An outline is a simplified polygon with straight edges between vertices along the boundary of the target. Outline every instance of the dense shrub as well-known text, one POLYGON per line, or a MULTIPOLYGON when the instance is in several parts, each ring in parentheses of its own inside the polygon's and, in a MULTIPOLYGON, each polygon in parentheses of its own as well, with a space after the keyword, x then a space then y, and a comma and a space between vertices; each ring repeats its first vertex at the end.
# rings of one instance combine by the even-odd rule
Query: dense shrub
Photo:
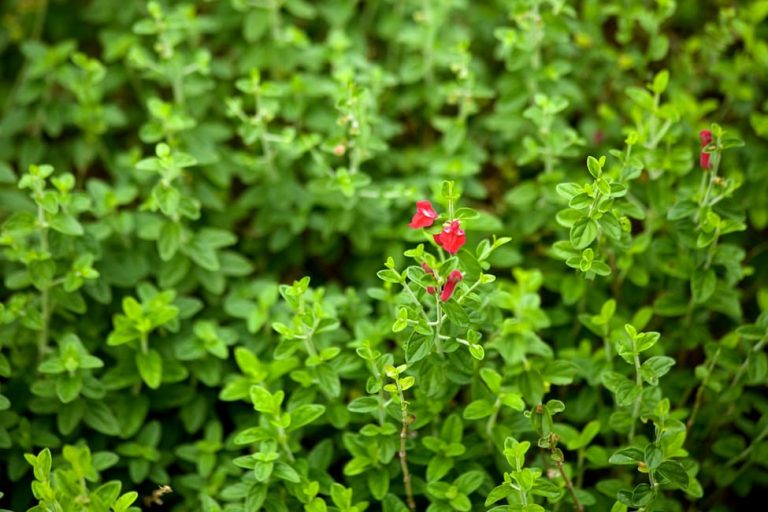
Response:
POLYGON ((768 323, 768 2, 715 0, 434 0, 210 0, 206 1, 6 0, 0 8, 0 116, 0 506, 13 510, 342 511, 738 510, 750 493, 768 484, 768 402, 766 398, 768 323))

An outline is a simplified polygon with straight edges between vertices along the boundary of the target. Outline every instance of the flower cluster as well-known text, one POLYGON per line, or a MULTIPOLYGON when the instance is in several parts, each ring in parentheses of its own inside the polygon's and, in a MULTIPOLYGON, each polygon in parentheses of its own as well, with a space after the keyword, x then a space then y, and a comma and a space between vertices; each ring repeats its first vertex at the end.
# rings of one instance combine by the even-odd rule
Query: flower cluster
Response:
MULTIPOLYGON (((451 219, 443 224, 443 228, 440 232, 433 235, 434 241, 451 255, 455 255, 466 242, 466 234, 461 228, 460 221, 456 219, 451 219)), ((431 227, 439 216, 428 199, 416 202, 416 212, 408 225, 413 229, 431 227)), ((440 300, 444 302, 450 299, 458 282, 464 278, 460 270, 452 270, 440 290, 440 300)), ((421 268, 428 274, 435 276, 435 271, 424 261, 421 268)), ((438 287, 428 286, 427 293, 435 295, 438 291, 438 287)))
MULTIPOLYGON (((442 231, 434 235, 434 239, 436 243, 450 254, 456 254, 459 250, 466 242, 466 234, 461 228, 459 220, 453 219, 444 223, 442 231)), ((430 201, 424 200, 416 202, 417 209, 413 216, 409 226, 415 229, 428 227, 432 226, 438 217, 438 213, 433 208, 430 201)))
POLYGON ((712 141, 712 132, 709 130, 701 130, 699 134, 701 145, 702 150, 700 154, 700 167, 704 170, 709 170, 711 167, 711 153, 704 151, 704 150, 712 141))

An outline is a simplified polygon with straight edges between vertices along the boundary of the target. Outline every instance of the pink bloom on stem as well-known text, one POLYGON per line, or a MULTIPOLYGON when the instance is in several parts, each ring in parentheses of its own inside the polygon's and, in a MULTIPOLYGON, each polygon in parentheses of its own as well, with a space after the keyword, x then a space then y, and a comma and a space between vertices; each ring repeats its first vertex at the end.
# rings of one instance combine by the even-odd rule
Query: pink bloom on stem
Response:
POLYGON ((444 224, 443 230, 439 233, 434 235, 434 241, 449 253, 454 254, 465 244, 466 240, 465 232, 460 227, 460 221, 455 220, 444 224))
POLYGON ((463 279, 462 273, 458 270, 453 270, 449 275, 446 283, 440 296, 440 300, 444 302, 449 300, 453 293, 457 283, 463 279))
POLYGON ((416 212, 413 216, 409 226, 414 229, 433 226, 432 225, 438 216, 437 212, 433 208, 430 201, 424 200, 416 202, 417 209, 416 212))

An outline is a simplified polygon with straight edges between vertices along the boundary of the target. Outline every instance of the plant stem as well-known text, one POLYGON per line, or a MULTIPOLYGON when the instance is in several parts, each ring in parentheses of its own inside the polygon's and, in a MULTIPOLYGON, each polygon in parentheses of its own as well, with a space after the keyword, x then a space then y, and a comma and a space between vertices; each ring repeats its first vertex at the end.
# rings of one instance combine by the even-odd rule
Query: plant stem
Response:
POLYGON ((262 119, 262 128, 260 136, 260 140, 264 157, 270 177, 274 179, 277 177, 277 172, 274 163, 274 155, 269 141, 267 135, 267 123, 264 119, 261 99, 261 95, 257 92, 255 95, 255 100, 257 112, 257 118, 262 119))
POLYGON ((707 372, 697 391, 694 405, 686 426, 688 430, 691 430, 703 400, 703 393, 711 375, 713 369, 721 353, 721 349, 719 347, 707 366, 707 372))
POLYGON ((475 283, 468 288, 457 300, 457 303, 462 303, 462 302, 476 287, 480 285, 480 279, 478 279, 475 283))
POLYGON ((411 476, 407 461, 406 443, 408 430, 407 429, 409 421, 407 408, 408 404, 404 398, 404 393, 398 378, 394 378, 397 388, 400 401, 401 414, 402 418, 402 426, 400 434, 400 448, 398 453, 402 472, 406 495, 406 500, 410 510, 416 510, 416 505, 413 496, 411 484, 411 476))
POLYGON ((442 345, 440 341, 441 338, 440 333, 440 329, 443 321, 442 310, 440 304, 440 300, 436 293, 435 295, 436 299, 437 323, 435 326, 435 337, 434 341, 436 350, 441 357, 443 353, 442 349, 442 345))
POLYGON ((753 347, 751 352, 747 354, 747 357, 743 363, 739 368, 732 381, 730 387, 733 387, 737 385, 743 376, 743 374, 747 371, 750 359, 751 353, 753 352, 755 353, 760 352, 768 341, 768 336, 764 337, 753 347))
MULTIPOLYGON (((38 356, 41 360, 48 351, 49 327, 51 313, 49 292, 51 284, 47 284, 41 291, 41 309, 42 327, 38 335, 38 356)), ((40 251, 47 256, 49 255, 48 232, 48 228, 43 208, 38 204, 37 219, 40 229, 40 251)), ((38 192, 42 193, 41 188, 38 192)))
MULTIPOLYGON (((575 489, 572 482, 566 473, 562 461, 556 460, 555 459, 555 463, 560 473, 566 484, 566 486, 573 501, 575 507, 578 512, 583 512, 584 508, 575 492, 575 489)), ((554 452, 554 446, 553 448, 553 454, 554 452)))
POLYGON ((634 363, 636 374, 636 387, 638 387, 640 391, 635 401, 633 408, 632 423, 628 438, 631 444, 634 437, 636 429, 636 425, 640 410, 640 406, 642 401, 642 379, 640 371, 640 361, 639 354, 637 351, 637 345, 635 340, 633 337, 632 344, 633 342, 634 363))
POLYGON ((486 424, 486 434, 488 437, 488 441, 490 447, 493 441, 492 432, 496 424, 501 405, 501 402, 499 398, 497 398, 494 404, 493 408, 493 412, 490 416, 486 424))
POLYGON ((405 282, 403 285, 403 287, 408 293, 416 305, 418 305, 423 316, 427 323, 430 324, 431 322, 429 318, 424 310, 422 305, 418 298, 417 298, 415 294, 405 282))
POLYGON ((725 467, 729 467, 734 465, 748 457, 753 450, 768 434, 768 422, 758 436, 754 438, 749 446, 739 454, 735 456, 725 463, 725 467))
POLYGON ((293 455, 287 440, 287 436, 285 431, 282 427, 278 427, 278 439, 281 446, 285 452, 290 462, 295 462, 295 459, 293 455))
POLYGON ((584 474, 583 468, 585 455, 584 454, 584 448, 579 449, 577 457, 577 471, 578 475, 576 485, 576 487, 581 488, 583 484, 584 474))

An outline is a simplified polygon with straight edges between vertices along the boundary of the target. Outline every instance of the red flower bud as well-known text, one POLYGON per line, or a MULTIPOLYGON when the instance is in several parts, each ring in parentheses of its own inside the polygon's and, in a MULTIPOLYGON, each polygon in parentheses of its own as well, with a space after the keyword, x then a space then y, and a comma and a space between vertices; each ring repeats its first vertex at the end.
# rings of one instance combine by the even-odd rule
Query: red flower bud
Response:
POLYGON ((416 202, 417 208, 416 212, 413 216, 409 226, 415 229, 425 227, 431 227, 438 215, 437 213, 433 208, 430 201, 424 200, 416 202))
POLYGON ((713 138, 712 133, 710 130, 701 130, 699 134, 702 149, 703 148, 707 146, 707 145, 711 143, 713 138))
POLYGON ((700 155, 700 165, 703 171, 704 170, 708 170, 711 168, 711 164, 710 160, 711 154, 707 152, 702 151, 700 155))
POLYGON ((460 221, 454 219, 453 221, 445 223, 443 229, 440 233, 434 235, 434 241, 449 253, 454 255, 465 244, 466 240, 465 232, 460 227, 460 221))
POLYGON ((342 156, 345 154, 346 150, 346 146, 343 144, 337 144, 333 149, 333 151, 334 155, 338 156, 342 156))
POLYGON ((462 273, 458 270, 453 270, 449 275, 446 283, 440 296, 440 300, 444 302, 449 300, 453 293, 457 283, 463 279, 462 273))

